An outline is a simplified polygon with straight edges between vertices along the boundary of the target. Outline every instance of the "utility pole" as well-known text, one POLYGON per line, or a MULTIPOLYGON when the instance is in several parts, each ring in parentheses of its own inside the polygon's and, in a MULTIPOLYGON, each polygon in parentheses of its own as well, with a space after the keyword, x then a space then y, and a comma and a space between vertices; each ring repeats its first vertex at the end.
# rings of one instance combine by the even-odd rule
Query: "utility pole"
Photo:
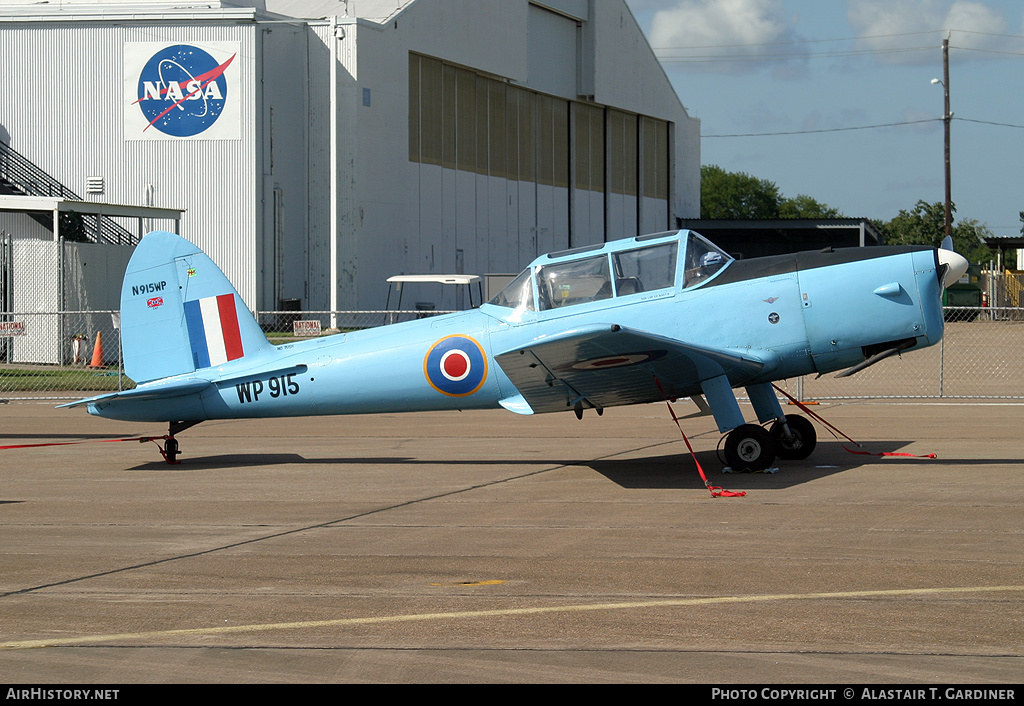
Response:
POLYGON ((945 237, 951 237, 952 210, 950 142, 952 114, 950 108, 949 46, 949 34, 943 41, 942 45, 943 55, 944 118, 944 129, 945 193, 945 237))

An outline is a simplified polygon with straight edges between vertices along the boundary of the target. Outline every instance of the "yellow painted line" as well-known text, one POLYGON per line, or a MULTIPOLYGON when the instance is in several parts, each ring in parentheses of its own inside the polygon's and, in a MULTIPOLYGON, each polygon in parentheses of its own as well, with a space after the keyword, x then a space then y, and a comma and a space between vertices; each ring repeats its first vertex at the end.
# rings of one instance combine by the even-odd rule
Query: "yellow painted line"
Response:
POLYGON ((411 622, 517 616, 594 611, 625 610, 784 601, 929 596, 976 593, 1024 592, 1024 585, 988 586, 876 590, 795 594, 783 594, 673 599, 485 610, 438 613, 427 613, 309 621, 256 624, 92 635, 76 637, 0 642, 0 649, 12 650, 114 642, 124 640, 134 641, 183 636, 203 636, 314 628, 379 625, 411 622))
POLYGON ((431 583, 430 586, 448 586, 452 587, 457 586, 478 586, 499 585, 507 582, 503 580, 482 580, 478 581, 471 581, 447 583, 431 583))

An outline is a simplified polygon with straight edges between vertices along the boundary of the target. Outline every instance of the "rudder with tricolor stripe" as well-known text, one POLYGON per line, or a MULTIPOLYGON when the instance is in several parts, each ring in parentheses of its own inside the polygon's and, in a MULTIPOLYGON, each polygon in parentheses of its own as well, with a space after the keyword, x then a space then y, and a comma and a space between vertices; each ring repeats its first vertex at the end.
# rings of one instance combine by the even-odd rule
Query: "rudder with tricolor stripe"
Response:
POLYGON ((126 271, 121 300, 121 325, 126 374, 138 383, 146 382, 217 366, 249 356, 269 346, 264 334, 225 275, 197 246, 174 234, 155 230, 143 238, 133 255, 126 271))
POLYGON ((236 299, 235 294, 224 294, 216 296, 183 302, 186 323, 195 367, 200 368, 215 366, 244 356, 244 349, 239 328, 236 299))

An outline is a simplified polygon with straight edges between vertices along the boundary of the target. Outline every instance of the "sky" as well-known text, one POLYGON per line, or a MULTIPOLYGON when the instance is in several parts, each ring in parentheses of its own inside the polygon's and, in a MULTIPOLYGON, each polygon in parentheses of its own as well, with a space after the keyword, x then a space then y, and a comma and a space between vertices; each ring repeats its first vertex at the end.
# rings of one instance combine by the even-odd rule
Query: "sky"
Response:
POLYGON ((888 221, 902 210, 912 211, 918 201, 944 202, 944 84, 931 81, 943 77, 942 39, 949 38, 952 197, 956 220, 974 219, 997 236, 1018 236, 1021 232, 1020 212, 1024 210, 1024 4, 1017 0, 626 0, 690 116, 701 119, 701 162, 773 182, 785 198, 805 194, 849 216, 888 221))

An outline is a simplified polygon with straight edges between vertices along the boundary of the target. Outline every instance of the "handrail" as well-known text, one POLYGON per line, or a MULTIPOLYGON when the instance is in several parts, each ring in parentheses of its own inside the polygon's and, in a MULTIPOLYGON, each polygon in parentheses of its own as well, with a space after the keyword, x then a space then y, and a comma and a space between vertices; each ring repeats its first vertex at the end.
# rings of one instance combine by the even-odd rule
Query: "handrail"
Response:
MULTIPOLYGON (((21 195, 53 197, 81 201, 81 197, 4 142, 0 141, 0 185, 8 190, 21 195)), ((74 214, 88 224, 83 230, 86 237, 91 241, 122 245, 134 245, 139 241, 137 236, 106 216, 74 214)), ((52 223, 47 219, 36 219, 45 226, 52 227, 52 223)))

